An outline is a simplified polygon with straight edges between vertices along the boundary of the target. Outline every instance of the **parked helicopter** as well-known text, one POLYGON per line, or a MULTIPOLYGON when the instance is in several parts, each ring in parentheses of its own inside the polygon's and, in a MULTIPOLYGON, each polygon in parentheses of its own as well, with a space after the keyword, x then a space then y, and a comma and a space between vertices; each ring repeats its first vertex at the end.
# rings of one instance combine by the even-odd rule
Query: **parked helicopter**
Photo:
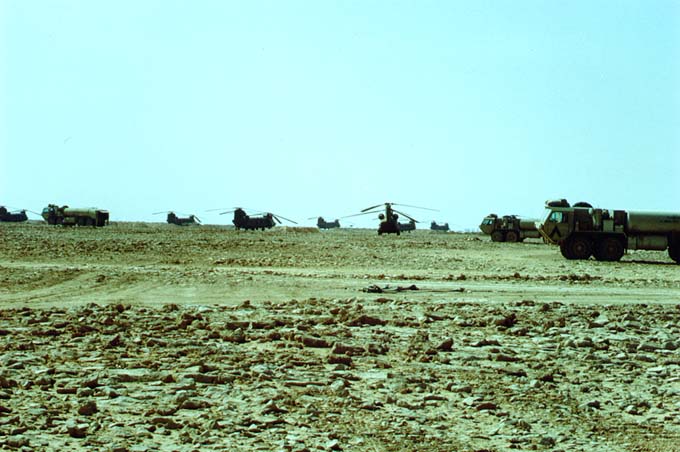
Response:
POLYGON ((267 212, 268 213, 261 213, 260 216, 249 216, 242 207, 237 207, 232 210, 221 212, 220 215, 231 213, 233 212, 234 216, 232 221, 236 230, 244 229, 249 230, 254 230, 259 229, 263 231, 275 226, 277 221, 281 225, 281 219, 297 225, 297 222, 286 218, 282 216, 267 212))
POLYGON ((416 224, 415 220, 412 220, 407 223, 403 223, 399 222, 398 224, 400 232, 410 232, 416 229, 416 224))
MULTIPOLYGON (((335 220, 331 222, 325 221, 323 217, 319 216, 317 220, 317 227, 320 229, 326 229, 339 228, 341 227, 338 219, 335 219, 335 220)), ((307 219, 309 219, 310 220, 314 218, 313 217, 307 219)))
MULTIPOLYGON (((393 208, 395 205, 434 211, 437 210, 427 208, 403 204, 392 203, 384 203, 384 214, 380 213, 378 217, 381 221, 378 228, 378 234, 381 235, 384 233, 393 233, 400 235, 401 231, 414 230, 415 228, 415 223, 419 222, 407 214, 399 211, 393 208), (400 214, 410 220, 409 223, 399 223, 398 220, 400 214)), ((382 204, 378 204, 364 209, 358 214, 347 216, 350 217, 382 212, 382 204)))
POLYGON ((4 206, 0 206, 0 222, 23 222, 28 220, 27 214, 25 209, 16 210, 12 212, 8 211, 8 209, 4 206))
POLYGON ((162 212, 157 212, 152 215, 162 214, 163 213, 167 213, 166 223, 173 224, 181 226, 193 224, 201 225, 201 220, 196 216, 192 214, 187 217, 179 217, 172 211, 166 211, 168 212, 160 211, 162 212))
POLYGON ((436 221, 433 220, 431 223, 430 228, 431 230, 440 231, 447 231, 451 230, 449 228, 448 222, 441 225, 437 224, 436 221))

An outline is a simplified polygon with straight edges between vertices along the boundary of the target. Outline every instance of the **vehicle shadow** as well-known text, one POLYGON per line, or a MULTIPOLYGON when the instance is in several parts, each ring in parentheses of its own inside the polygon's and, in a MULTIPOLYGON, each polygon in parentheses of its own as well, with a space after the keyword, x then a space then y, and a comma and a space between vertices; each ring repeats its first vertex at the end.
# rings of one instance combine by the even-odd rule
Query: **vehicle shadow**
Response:
POLYGON ((674 262, 661 262, 657 261, 641 260, 632 260, 628 261, 619 261, 620 264, 643 264, 647 265, 668 266, 675 266, 679 265, 674 262))

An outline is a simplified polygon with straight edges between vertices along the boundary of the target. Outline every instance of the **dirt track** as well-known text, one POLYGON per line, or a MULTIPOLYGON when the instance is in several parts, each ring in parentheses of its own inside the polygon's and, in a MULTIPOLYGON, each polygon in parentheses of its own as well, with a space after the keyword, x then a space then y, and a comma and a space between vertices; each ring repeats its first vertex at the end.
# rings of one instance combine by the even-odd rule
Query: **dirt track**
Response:
POLYGON ((396 237, 363 230, 318 231, 280 228, 264 232, 239 232, 219 227, 178 227, 149 224, 117 224, 101 229, 0 224, 0 444, 9 449, 180 450, 554 450, 637 451, 680 450, 680 427, 680 268, 661 252, 633 252, 618 263, 566 261, 556 248, 537 242, 499 244, 477 235, 421 231, 396 237))

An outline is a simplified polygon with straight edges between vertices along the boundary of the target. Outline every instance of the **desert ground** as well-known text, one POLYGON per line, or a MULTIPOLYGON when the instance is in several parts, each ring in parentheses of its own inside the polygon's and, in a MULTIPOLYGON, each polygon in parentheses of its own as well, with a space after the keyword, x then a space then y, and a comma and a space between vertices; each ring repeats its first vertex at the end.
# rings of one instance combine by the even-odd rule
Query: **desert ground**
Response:
POLYGON ((35 224, 0 224, 0 450, 204 451, 477 451, 535 450, 544 451, 680 451, 680 268, 663 252, 630 252, 618 263, 564 260, 557 248, 532 239, 518 244, 494 243, 481 234, 446 233, 422 230, 399 236, 378 236, 374 230, 291 228, 279 227, 265 231, 240 231, 218 226, 189 226, 141 223, 114 223, 103 228, 66 228, 35 224))

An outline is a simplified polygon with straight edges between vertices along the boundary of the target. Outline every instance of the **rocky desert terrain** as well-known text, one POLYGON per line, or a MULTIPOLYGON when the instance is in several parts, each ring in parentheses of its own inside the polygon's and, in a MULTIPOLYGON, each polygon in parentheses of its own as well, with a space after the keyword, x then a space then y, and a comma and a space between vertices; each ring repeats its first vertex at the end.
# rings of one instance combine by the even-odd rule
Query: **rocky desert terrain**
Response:
POLYGON ((0 450, 195 451, 571 451, 680 451, 680 269, 662 252, 629 252, 621 262, 566 261, 555 248, 536 240, 519 244, 493 243, 486 236, 421 230, 399 236, 378 236, 373 230, 284 228, 252 233, 217 226, 181 227, 164 224, 118 223, 102 228, 65 228, 34 224, 0 224, 0 450))

